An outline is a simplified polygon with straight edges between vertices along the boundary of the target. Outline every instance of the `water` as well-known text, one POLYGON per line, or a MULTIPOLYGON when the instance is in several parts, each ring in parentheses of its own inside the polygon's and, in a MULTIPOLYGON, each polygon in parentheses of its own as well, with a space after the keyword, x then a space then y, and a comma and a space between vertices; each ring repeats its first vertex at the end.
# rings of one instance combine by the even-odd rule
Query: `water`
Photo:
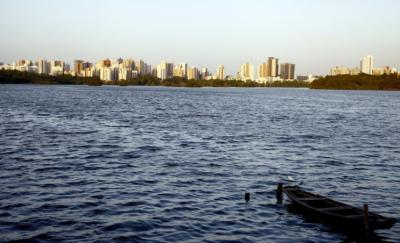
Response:
MULTIPOLYGON (((400 219, 400 105, 400 92, 340 91, 316 91, 304 89, 171 88, 151 87, 106 87, 2 85, 0 92, 0 240, 89 242, 98 241, 200 242, 232 241, 249 242, 333 242, 346 240, 348 236, 329 227, 308 220, 287 210, 287 201, 282 205, 276 204, 274 192, 277 183, 291 176, 306 189, 358 206, 368 202, 371 210, 400 219), (245 191, 252 192, 249 204, 244 202, 245 191)), ((400 223, 389 230, 377 231, 378 238, 391 242, 400 242, 400 223)))

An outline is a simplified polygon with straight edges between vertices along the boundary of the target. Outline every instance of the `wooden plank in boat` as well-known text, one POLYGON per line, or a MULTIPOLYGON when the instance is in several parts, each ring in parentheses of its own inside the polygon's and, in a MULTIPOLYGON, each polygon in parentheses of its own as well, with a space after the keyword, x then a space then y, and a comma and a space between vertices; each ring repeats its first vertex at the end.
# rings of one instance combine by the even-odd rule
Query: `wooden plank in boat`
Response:
POLYGON ((326 211, 330 211, 341 210, 354 209, 353 207, 347 206, 339 206, 335 207, 321 208, 319 208, 319 210, 326 211))
POLYGON ((327 200, 326 198, 320 197, 308 197, 306 198, 297 198, 298 200, 303 201, 316 201, 323 200, 327 200))

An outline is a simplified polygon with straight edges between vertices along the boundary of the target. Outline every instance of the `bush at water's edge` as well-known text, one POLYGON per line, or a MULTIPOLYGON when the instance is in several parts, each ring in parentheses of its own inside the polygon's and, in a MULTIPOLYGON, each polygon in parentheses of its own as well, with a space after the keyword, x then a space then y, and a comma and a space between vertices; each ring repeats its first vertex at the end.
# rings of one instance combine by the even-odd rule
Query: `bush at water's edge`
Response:
POLYGON ((400 90, 400 78, 397 74, 383 75, 377 76, 371 75, 361 74, 359 75, 348 75, 328 76, 318 79, 312 82, 310 86, 311 89, 326 89, 349 90, 400 90))

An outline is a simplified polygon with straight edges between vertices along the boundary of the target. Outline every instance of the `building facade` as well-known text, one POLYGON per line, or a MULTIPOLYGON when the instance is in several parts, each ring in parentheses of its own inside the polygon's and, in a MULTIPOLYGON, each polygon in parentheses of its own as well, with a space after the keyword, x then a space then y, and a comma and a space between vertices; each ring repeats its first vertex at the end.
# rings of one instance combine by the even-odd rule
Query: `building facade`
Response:
POLYGON ((38 73, 41 74, 46 74, 46 75, 50 74, 50 70, 51 66, 49 61, 41 59, 40 60, 39 59, 37 63, 38 69, 38 73))
POLYGON ((360 67, 361 73, 368 74, 368 75, 372 75, 373 73, 373 56, 369 55, 362 58, 361 57, 360 63, 360 67))
POLYGON ((217 79, 224 80, 225 78, 225 74, 224 65, 219 65, 221 66, 218 66, 215 78, 217 79))
POLYGON ((174 68, 173 67, 173 63, 169 63, 165 61, 163 61, 158 65, 157 66, 157 77, 163 80, 168 79, 173 77, 173 72, 174 68))
POLYGON ((243 81, 252 80, 254 80, 254 66, 248 62, 242 65, 241 66, 239 72, 238 78, 243 81))
POLYGON ((199 78, 199 71, 196 67, 192 67, 188 69, 187 74, 188 72, 187 78, 190 80, 198 80, 199 78))
POLYGON ((281 79, 286 80, 294 80, 295 78, 295 64, 287 63, 282 63, 280 66, 280 75, 281 79))

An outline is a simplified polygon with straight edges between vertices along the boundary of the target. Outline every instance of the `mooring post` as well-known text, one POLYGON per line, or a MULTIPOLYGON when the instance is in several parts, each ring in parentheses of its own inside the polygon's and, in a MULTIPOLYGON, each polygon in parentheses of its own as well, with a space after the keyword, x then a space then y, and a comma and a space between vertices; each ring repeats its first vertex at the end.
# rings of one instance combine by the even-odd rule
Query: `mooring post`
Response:
POLYGON ((369 230, 369 226, 368 215, 368 204, 364 204, 363 210, 364 216, 364 223, 366 232, 370 231, 369 230))
POLYGON ((276 196, 276 198, 278 202, 279 203, 283 201, 283 184, 281 183, 279 183, 277 187, 276 196))
POLYGON ((245 194, 245 201, 248 202, 249 202, 250 198, 250 194, 251 193, 247 192, 245 194))

